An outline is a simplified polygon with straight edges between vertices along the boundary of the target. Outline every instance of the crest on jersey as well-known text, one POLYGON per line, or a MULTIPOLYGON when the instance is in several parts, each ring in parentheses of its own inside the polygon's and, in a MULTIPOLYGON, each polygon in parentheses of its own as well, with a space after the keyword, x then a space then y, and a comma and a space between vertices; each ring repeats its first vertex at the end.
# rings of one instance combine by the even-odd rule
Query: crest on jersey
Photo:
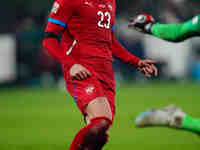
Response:
POLYGON ((88 6, 93 7, 93 6, 92 2, 85 1, 84 4, 88 6))
POLYGON ((93 85, 91 85, 85 88, 85 92, 89 95, 93 93, 95 88, 93 85))
POLYGON ((53 7, 52 6, 51 12, 56 14, 58 12, 60 5, 56 2, 54 2, 53 7))
POLYGON ((99 8, 106 8, 106 5, 104 4, 99 4, 99 6, 98 4, 99 8))
POLYGON ((112 12, 113 8, 112 5, 108 5, 108 7, 112 12))

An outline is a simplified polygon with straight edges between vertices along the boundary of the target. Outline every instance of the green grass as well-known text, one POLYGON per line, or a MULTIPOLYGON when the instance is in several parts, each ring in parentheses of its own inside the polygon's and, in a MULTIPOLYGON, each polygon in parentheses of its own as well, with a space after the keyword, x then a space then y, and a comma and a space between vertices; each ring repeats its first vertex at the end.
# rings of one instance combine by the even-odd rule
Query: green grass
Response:
MULTIPOLYGON (((22 89, 1 89, 0 94, 0 150, 67 150, 76 131, 84 124, 78 109, 68 94, 54 89, 22 89)), ((199 150, 200 144, 200 138, 197 134, 185 131, 172 129, 161 127, 157 127, 141 129, 136 129, 133 122, 136 116, 141 112, 153 107, 161 107, 170 104, 176 104, 184 109, 190 115, 198 117, 200 114, 200 85, 186 84, 149 84, 140 85, 136 85, 120 86, 117 90, 117 96, 116 100, 117 106, 117 110, 115 121, 110 133, 111 135, 109 143, 106 145, 105 150, 157 150, 199 150)))

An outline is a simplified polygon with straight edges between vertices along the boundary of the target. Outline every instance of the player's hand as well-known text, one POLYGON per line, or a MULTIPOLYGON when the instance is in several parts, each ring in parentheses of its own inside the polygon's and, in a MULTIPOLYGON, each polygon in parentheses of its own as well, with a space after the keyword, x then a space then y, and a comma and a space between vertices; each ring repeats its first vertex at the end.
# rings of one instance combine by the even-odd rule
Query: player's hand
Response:
POLYGON ((144 75, 148 78, 149 78, 154 74, 156 76, 158 76, 158 70, 154 64, 157 63, 155 61, 151 60, 141 60, 138 62, 138 66, 137 66, 139 71, 143 73, 144 73, 144 75))
POLYGON ((151 34, 151 30, 152 26, 155 22, 154 18, 152 16, 145 14, 141 14, 139 15, 130 21, 128 25, 129 28, 133 28, 138 31, 141 32, 151 34))
POLYGON ((69 70, 71 78, 75 80, 80 80, 78 81, 82 80, 86 79, 86 78, 91 76, 91 75, 90 71, 81 65, 79 64, 75 64, 70 68, 70 72, 69 70))

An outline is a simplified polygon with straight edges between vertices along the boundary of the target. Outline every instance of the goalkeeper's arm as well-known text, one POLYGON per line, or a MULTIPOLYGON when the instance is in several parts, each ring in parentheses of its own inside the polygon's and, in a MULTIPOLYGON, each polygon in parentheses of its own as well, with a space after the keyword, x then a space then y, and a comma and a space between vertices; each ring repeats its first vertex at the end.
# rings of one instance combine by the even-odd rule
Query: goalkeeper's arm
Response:
MULTIPOLYGON (((199 36, 200 36, 200 13, 199 15, 190 20, 180 24, 163 24, 152 22, 146 19, 147 20, 143 20, 143 24, 141 21, 137 20, 138 17, 132 21, 131 25, 128 26, 132 27, 131 26, 135 28, 136 30, 141 29, 138 31, 143 31, 144 33, 148 33, 153 35, 158 38, 169 41, 174 42, 180 42, 192 37, 199 36), (143 25, 143 26, 141 25, 142 23, 143 25), (150 28, 147 28, 148 27, 150 28)), ((141 16, 140 14, 139 16, 141 16)))

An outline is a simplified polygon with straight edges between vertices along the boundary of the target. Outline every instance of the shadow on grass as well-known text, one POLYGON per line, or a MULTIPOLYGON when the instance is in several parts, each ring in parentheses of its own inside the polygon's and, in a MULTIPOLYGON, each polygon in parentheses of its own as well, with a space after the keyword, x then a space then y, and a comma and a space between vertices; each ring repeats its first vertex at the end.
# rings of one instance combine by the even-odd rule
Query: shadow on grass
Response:
POLYGON ((196 135, 200 138, 200 132, 190 130, 186 129, 185 129, 171 128, 167 126, 158 126, 152 125, 153 126, 148 125, 150 126, 139 127, 141 128, 135 127, 137 129, 152 128, 159 128, 157 127, 162 128, 167 128, 173 130, 184 132, 192 133, 196 135))
POLYGON ((182 129, 170 128, 177 131, 187 132, 192 133, 196 135, 200 138, 200 132, 190 130, 186 129, 182 129))

